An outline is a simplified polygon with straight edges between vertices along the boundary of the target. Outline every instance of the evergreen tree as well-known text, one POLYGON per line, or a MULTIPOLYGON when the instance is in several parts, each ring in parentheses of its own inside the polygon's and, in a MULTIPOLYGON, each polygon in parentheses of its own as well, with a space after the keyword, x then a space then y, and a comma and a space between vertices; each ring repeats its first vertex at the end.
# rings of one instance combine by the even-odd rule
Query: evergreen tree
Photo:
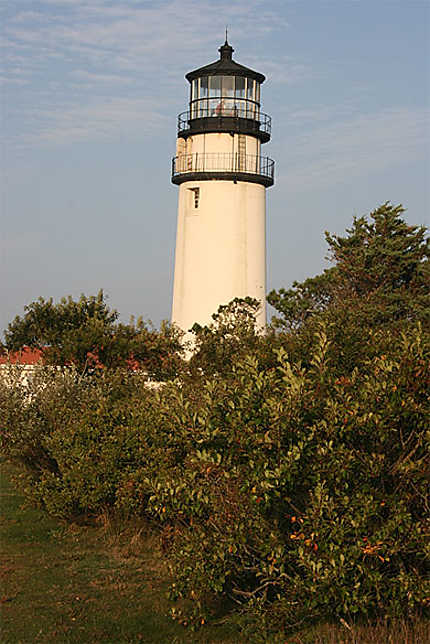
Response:
POLYGON ((329 257, 336 265, 314 278, 310 278, 301 283, 295 282, 290 290, 282 289, 269 293, 268 301, 282 316, 277 323, 289 329, 299 328, 310 316, 318 315, 345 303, 356 310, 358 306, 366 316, 367 324, 382 324, 400 320, 420 320, 428 323, 430 319, 430 238, 426 236, 426 227, 410 226, 400 217, 404 211, 403 206, 394 206, 386 203, 370 214, 370 222, 366 217, 354 218, 353 225, 345 237, 325 233, 329 249, 329 257))
POLYGON ((424 226, 410 226, 402 219, 403 207, 385 203, 366 217, 354 218, 352 227, 346 231, 346 236, 325 234, 329 249, 328 257, 335 265, 317 276, 300 283, 295 281, 291 289, 269 292, 268 301, 282 315, 274 320, 274 325, 291 332, 289 342, 305 360, 309 344, 317 326, 322 321, 327 327, 330 338, 340 350, 334 358, 341 369, 351 370, 366 356, 372 355, 373 347, 384 345, 384 331, 399 332, 412 322, 420 322, 427 331, 430 325, 430 241, 424 226))

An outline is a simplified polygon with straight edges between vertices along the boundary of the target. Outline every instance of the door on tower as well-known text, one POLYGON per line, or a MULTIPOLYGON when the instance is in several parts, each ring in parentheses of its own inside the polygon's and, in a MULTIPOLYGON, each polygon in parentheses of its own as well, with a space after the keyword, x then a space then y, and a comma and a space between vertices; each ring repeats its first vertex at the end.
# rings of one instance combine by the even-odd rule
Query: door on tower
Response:
POLYGON ((237 170, 244 172, 246 171, 246 136, 243 134, 239 134, 238 137, 237 163, 237 170))

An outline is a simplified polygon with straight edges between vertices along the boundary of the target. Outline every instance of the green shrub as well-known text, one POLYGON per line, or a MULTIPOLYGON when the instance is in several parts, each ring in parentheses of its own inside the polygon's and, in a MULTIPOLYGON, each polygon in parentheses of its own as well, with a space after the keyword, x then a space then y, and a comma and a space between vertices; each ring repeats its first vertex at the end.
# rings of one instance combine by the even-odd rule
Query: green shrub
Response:
POLYGON ((28 495, 60 517, 99 513, 110 509, 130 519, 139 514, 160 525, 164 548, 173 574, 172 599, 181 599, 173 614, 198 624, 207 619, 217 597, 238 608, 249 628, 289 629, 320 619, 407 615, 424 607, 429 591, 425 578, 428 555, 428 494, 429 342, 419 328, 391 337, 389 353, 377 355, 343 377, 332 367, 331 356, 334 350, 322 326, 315 336, 306 368, 279 349, 271 362, 277 366, 262 369, 256 357, 240 357, 227 376, 170 383, 156 391, 148 390, 142 378, 117 370, 81 379, 72 371, 38 373, 27 388, 0 386, 3 447, 8 456, 25 464, 29 473, 28 495))
POLYGON ((15 373, 15 382, 1 383, 0 394, 2 409, 2 446, 7 456, 24 464, 27 470, 27 495, 55 516, 71 517, 81 514, 96 514, 113 505, 120 480, 129 469, 135 469, 142 448, 136 425, 133 421, 136 397, 143 407, 153 394, 145 388, 143 379, 123 371, 112 371, 81 379, 73 368, 61 370, 41 368, 29 376, 26 384, 19 383, 19 368, 10 367, 10 371, 15 373))
POLYGON ((146 513, 167 525, 170 563, 176 580, 171 595, 190 600, 197 621, 205 618, 210 594, 225 594, 251 614, 281 628, 323 617, 388 615, 403 615, 423 607, 429 592, 425 582, 426 558, 430 553, 425 540, 426 533, 428 420, 429 346, 423 347, 419 330, 393 342, 390 358, 379 355, 349 377, 332 376, 328 357, 330 350, 324 330, 319 333, 309 369, 289 364, 287 356, 280 351, 278 369, 262 372, 253 358, 235 365, 232 378, 209 380, 200 394, 173 388, 164 402, 166 424, 162 444, 175 458, 155 469, 141 468, 121 502, 126 505, 135 499, 134 490, 145 500, 146 513))

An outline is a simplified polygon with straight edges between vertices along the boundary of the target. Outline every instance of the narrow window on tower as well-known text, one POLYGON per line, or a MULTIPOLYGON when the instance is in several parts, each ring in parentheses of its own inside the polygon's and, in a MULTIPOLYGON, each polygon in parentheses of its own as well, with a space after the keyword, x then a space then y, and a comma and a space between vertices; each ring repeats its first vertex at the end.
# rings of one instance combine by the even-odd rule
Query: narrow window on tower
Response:
POLYGON ((194 188, 193 193, 194 191, 194 208, 198 210, 200 198, 200 188, 194 188))
POLYGON ((190 207, 191 205, 191 210, 195 210, 199 208, 200 198, 200 188, 198 187, 194 187, 196 188, 191 188, 189 189, 190 193, 191 201, 190 207))

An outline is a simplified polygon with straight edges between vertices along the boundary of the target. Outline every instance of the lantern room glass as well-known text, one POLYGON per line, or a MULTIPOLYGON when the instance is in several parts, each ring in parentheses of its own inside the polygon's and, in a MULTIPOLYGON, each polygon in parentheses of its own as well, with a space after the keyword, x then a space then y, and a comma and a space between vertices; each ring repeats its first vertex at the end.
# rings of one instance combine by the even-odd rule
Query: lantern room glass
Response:
POLYGON ((191 119, 223 116, 244 118, 258 120, 259 116, 260 83, 249 77, 224 75, 212 75, 194 79, 191 84, 190 109, 190 115, 191 119))

